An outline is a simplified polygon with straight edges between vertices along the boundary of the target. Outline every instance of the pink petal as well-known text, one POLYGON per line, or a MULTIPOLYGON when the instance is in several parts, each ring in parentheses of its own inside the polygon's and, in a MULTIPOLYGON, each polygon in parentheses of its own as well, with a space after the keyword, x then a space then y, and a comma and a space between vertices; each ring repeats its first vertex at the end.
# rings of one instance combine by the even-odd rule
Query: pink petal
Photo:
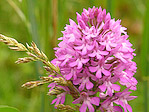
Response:
POLYGON ((130 105, 128 104, 126 104, 126 108, 127 108, 129 112, 132 112, 132 109, 130 105))
POLYGON ((77 49, 75 50, 79 50, 83 49, 84 45, 81 45, 73 48, 77 49))
POLYGON ((110 53, 106 51, 100 51, 100 54, 103 55, 108 55, 110 53))
POLYGON ((111 19, 110 13, 107 13, 106 18, 105 16, 105 21, 107 21, 111 19))
POLYGON ((81 61, 80 62, 79 60, 77 69, 81 69, 83 65, 81 61))
POLYGON ((127 96, 127 101, 133 100, 134 99, 138 97, 136 96, 129 96, 128 98, 127 96))
POLYGON ((93 82, 92 84, 89 80, 86 84, 86 87, 89 91, 89 89, 93 88, 94 84, 93 86, 93 82))
POLYGON ((77 78, 76 72, 74 70, 73 75, 73 79, 76 80, 77 78))
POLYGON ((90 60, 88 59, 81 59, 81 62, 84 64, 88 62, 90 60))
POLYGON ((120 91, 120 86, 116 84, 112 84, 112 89, 116 91, 120 91))
POLYGON ((94 45, 88 45, 87 43, 86 47, 88 50, 92 50, 94 47, 94 45))
POLYGON ((73 84, 76 85, 78 85, 81 81, 81 79, 77 78, 79 79, 73 80, 73 84))
POLYGON ((119 106, 114 106, 114 110, 117 112, 123 112, 122 108, 119 106))
POLYGON ((102 69, 98 69, 97 73, 96 71, 96 76, 97 78, 101 78, 102 77, 101 70, 102 69))
POLYGON ((58 38, 58 40, 63 40, 63 37, 59 37, 61 38, 58 38))
POLYGON ((57 58, 60 60, 64 60, 65 59, 65 55, 62 55, 57 58))
POLYGON ((72 78, 73 74, 70 72, 69 74, 64 77, 68 80, 70 80, 72 78))
POLYGON ((82 16, 77 12, 76 11, 77 17, 77 21, 80 19, 82 19, 82 16))
POLYGON ((111 43, 110 46, 115 47, 118 45, 115 43, 111 43))
POLYGON ((55 83, 51 83, 47 86, 50 87, 55 87, 55 83))
POLYGON ((127 77, 120 77, 120 81, 126 83, 129 81, 125 78, 127 77))
POLYGON ((47 86, 52 88, 49 89, 49 91, 53 90, 56 85, 56 83, 52 83, 47 86))
POLYGON ((97 58, 97 59, 101 60, 102 58, 103 57, 99 54, 96 54, 97 58))
POLYGON ((79 112, 86 112, 87 106, 84 101, 83 103, 79 110, 81 111, 79 112))
POLYGON ((108 71, 104 69, 102 69, 102 73, 106 76, 108 76, 112 74, 108 71))
POLYGON ((104 42, 98 42, 102 45, 105 46, 107 44, 104 42))
POLYGON ((70 43, 75 41, 75 37, 73 37, 71 36, 68 40, 67 42, 70 43))
POLYGON ((82 82, 80 86, 79 85, 79 90, 82 91, 84 89, 85 85, 86 84, 82 82))
POLYGON ((97 21, 99 24, 102 20, 101 16, 102 14, 103 13, 99 13, 97 17, 97 21))
POLYGON ((71 19, 69 19, 70 25, 73 26, 77 24, 71 19))
POLYGON ((99 97, 92 97, 91 99, 91 103, 97 106, 99 106, 100 101, 99 97))
POLYGON ((98 87, 99 88, 101 89, 101 91, 105 92, 106 88, 105 84, 103 84, 98 87))
POLYGON ((64 66, 69 60, 70 59, 65 59, 61 64, 60 66, 64 66))
POLYGON ((89 70, 92 72, 96 72, 97 71, 97 67, 89 67, 89 70))
POLYGON ((65 96, 64 94, 61 98, 61 104, 64 104, 65 100, 65 96))
POLYGON ((107 93, 110 97, 111 96, 113 95, 112 90, 110 87, 107 87, 107 93))
POLYGON ((87 103, 87 104, 89 111, 90 112, 94 112, 95 110, 91 103, 87 103))
POLYGON ((76 104, 80 103, 81 100, 80 97, 79 98, 75 100, 71 103, 76 104))
MULTIPOLYGON (((109 21, 106 21, 103 27, 104 31, 105 30, 109 29, 109 21)), ((106 35, 106 34, 105 33, 105 35, 106 35)))
POLYGON ((83 20, 82 22, 81 18, 79 21, 78 19, 78 22, 81 28, 84 29, 86 28, 86 26, 84 22, 83 20))
POLYGON ((107 69, 108 69, 113 65, 111 64, 104 64, 104 68, 107 69))
POLYGON ((93 57, 95 57, 97 53, 96 51, 92 52, 94 53, 88 54, 88 56, 93 57))
POLYGON ((68 64, 70 65, 68 66, 73 67, 77 65, 77 62, 75 61, 68 64))
POLYGON ((109 51, 111 51, 111 47, 107 44, 106 46, 106 50, 109 51))
POLYGON ((124 103, 121 101, 119 101, 119 106, 120 104, 123 108, 124 107, 124 103))
POLYGON ((120 57, 116 57, 122 60, 120 61, 124 61, 122 62, 127 63, 127 60, 122 57, 118 56, 120 57))
POLYGON ((57 100, 57 98, 53 100, 51 104, 54 104, 57 100))
POLYGON ((82 55, 85 55, 87 52, 87 50, 85 46, 82 51, 82 55))
MULTIPOLYGON (((91 36, 90 35, 86 35, 85 38, 86 39, 88 39, 89 40, 91 36)), ((85 33, 84 32, 84 34, 85 34, 85 33)))
POLYGON ((60 103, 60 99, 62 98, 58 97, 56 103, 55 102, 56 105, 60 103))

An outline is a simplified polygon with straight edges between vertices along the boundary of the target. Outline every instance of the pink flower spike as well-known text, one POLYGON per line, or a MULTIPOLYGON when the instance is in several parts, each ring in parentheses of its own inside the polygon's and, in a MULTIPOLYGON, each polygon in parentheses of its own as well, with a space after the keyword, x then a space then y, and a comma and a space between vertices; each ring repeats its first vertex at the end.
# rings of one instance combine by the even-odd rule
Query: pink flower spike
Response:
MULTIPOLYGON (((126 28, 121 25, 121 20, 115 20, 115 18, 111 18, 110 13, 106 13, 106 9, 98 8, 94 7, 83 10, 82 14, 77 13, 77 22, 72 21, 74 20, 69 19, 70 24, 66 26, 62 32, 63 36, 58 39, 62 41, 58 45, 58 47, 54 48, 56 58, 51 61, 54 65, 59 67, 60 71, 60 74, 52 70, 55 75, 49 75, 49 77, 58 78, 60 77, 72 84, 73 89, 67 85, 63 86, 64 88, 68 88, 58 94, 56 99, 51 102, 57 104, 64 103, 65 99, 65 95, 62 93, 69 94, 73 97, 73 104, 80 104, 79 108, 80 112, 87 112, 85 111, 93 112, 97 109, 102 112, 114 112, 118 111, 119 112, 126 111, 132 112, 132 108, 128 103, 128 101, 133 100, 137 96, 130 96, 130 92, 127 90, 136 90, 137 81, 134 77, 137 68, 136 63, 132 60, 135 55, 132 45, 129 41, 127 31, 126 33, 126 28), (100 97, 95 97, 98 93, 100 97), (115 106, 114 102, 115 103, 119 106, 115 106), (125 91, 123 89, 125 85, 125 91)), ((50 91, 55 89, 60 86, 58 83, 52 83, 48 86, 51 87, 50 91)))

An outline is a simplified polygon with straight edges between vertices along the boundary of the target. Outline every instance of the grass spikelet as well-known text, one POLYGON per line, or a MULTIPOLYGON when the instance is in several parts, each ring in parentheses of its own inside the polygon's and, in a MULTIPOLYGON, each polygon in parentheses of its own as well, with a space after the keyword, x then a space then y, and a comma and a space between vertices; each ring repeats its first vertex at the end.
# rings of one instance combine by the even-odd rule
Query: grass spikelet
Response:
POLYGON ((39 86, 45 84, 41 81, 32 81, 28 82, 22 85, 22 87, 29 89, 39 86))
POLYGON ((41 80, 43 80, 43 82, 52 82, 53 80, 53 78, 51 77, 40 77, 41 80))
POLYGON ((33 61, 37 61, 32 57, 25 57, 23 58, 19 58, 15 63, 19 64, 22 63, 27 63, 33 61))
POLYGON ((55 78, 53 79, 55 83, 57 83, 64 86, 68 85, 67 81, 63 80, 65 79, 61 77, 57 78, 55 78))
POLYGON ((68 105, 61 104, 57 104, 59 105, 56 105, 57 109, 62 110, 66 112, 74 112, 76 110, 74 108, 68 105))
POLYGON ((60 89, 61 90, 57 89, 54 89, 52 90, 46 94, 49 95, 58 95, 64 92, 64 90, 60 89))
POLYGON ((42 55, 40 51, 37 47, 35 43, 33 42, 32 41, 31 45, 33 49, 33 52, 40 57, 42 57, 42 55))
POLYGON ((42 85, 46 83, 50 83, 53 82, 53 78, 51 77, 40 77, 42 78, 39 78, 43 80, 35 81, 31 81, 26 83, 21 86, 28 89, 29 89, 42 85))
POLYGON ((11 46, 9 48, 16 51, 27 51, 27 48, 25 46, 14 39, 9 37, 3 36, 5 35, 0 34, 0 41, 4 43, 9 46, 11 46))

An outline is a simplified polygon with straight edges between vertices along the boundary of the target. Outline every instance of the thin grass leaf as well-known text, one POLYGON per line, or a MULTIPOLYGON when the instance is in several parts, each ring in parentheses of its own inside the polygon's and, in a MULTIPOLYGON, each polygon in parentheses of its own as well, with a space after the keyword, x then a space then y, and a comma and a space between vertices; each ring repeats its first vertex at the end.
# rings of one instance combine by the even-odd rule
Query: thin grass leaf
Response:
POLYGON ((146 10, 144 22, 144 28, 142 42, 141 55, 141 59, 142 73, 144 77, 144 105, 145 103, 144 107, 144 111, 147 112, 148 112, 148 86, 149 72, 149 68, 148 70, 149 64, 149 40, 148 38, 149 34, 149 30, 148 32, 149 28, 149 1, 147 0, 146 3, 146 10))
POLYGON ((19 110, 13 107, 7 106, 5 106, 1 105, 0 108, 0 112, 21 112, 19 110))
POLYGON ((23 13, 21 9, 17 6, 13 0, 7 0, 7 1, 10 5, 15 11, 24 23, 27 28, 30 34, 31 29, 30 28, 30 24, 26 18, 25 14, 23 13))

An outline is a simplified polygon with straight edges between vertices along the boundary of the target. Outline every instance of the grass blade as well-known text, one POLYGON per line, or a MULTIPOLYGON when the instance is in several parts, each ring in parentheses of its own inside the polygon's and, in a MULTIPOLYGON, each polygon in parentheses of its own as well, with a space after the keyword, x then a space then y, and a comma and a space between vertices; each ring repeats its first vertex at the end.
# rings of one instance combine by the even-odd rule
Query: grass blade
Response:
POLYGON ((31 33, 30 30, 31 32, 30 25, 30 24, 26 18, 26 17, 22 11, 14 2, 15 1, 9 0, 7 0, 7 1, 10 5, 15 11, 24 23, 26 26, 30 34, 31 33))
POLYGON ((149 62, 149 41, 148 37, 149 33, 148 28, 149 30, 149 20, 148 22, 149 18, 149 12, 148 14, 149 10, 149 1, 147 0, 146 3, 147 1, 146 6, 146 10, 144 22, 144 28, 142 42, 142 46, 141 50, 142 48, 141 52, 142 50, 141 55, 141 59, 142 73, 144 77, 143 80, 144 78, 144 105, 145 103, 144 108, 145 110, 143 111, 148 112, 148 81, 149 77, 148 79, 149 69, 148 70, 149 62))

